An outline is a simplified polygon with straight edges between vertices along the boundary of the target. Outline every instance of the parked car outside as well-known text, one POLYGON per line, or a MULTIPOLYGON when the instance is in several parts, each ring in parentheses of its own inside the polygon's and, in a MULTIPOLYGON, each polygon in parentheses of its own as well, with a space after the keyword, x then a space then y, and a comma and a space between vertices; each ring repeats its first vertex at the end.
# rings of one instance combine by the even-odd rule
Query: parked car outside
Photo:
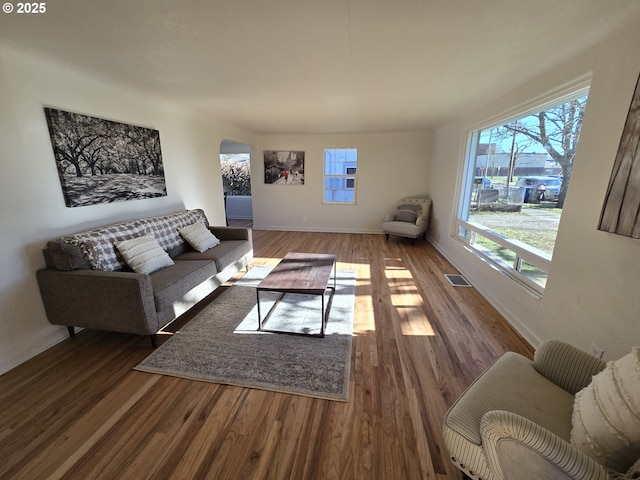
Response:
POLYGON ((557 201, 558 199, 562 182, 561 178, 548 176, 529 176, 525 177, 519 177, 514 187, 526 188, 524 196, 524 203, 538 203, 541 201, 557 201))

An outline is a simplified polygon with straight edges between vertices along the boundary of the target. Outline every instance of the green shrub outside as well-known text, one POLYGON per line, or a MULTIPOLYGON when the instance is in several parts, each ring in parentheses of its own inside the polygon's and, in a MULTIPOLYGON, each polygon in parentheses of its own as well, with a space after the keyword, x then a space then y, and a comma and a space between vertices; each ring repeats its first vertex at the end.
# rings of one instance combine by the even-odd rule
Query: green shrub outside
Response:
POLYGON ((251 183, 250 166, 248 162, 243 162, 223 161, 221 163, 221 167, 224 192, 229 195, 251 196, 251 183))

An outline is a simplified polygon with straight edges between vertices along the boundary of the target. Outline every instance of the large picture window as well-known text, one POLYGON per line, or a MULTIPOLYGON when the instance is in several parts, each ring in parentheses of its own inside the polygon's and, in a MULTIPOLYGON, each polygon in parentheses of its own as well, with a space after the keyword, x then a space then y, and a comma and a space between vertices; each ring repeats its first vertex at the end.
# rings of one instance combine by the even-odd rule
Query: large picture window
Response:
POLYGON ((502 271, 539 293, 543 293, 552 259, 557 231, 569 185, 584 112, 588 96, 588 86, 584 86, 547 102, 536 109, 531 109, 471 132, 468 137, 465 168, 456 232, 456 237, 502 271))
POLYGON ((343 149, 324 149, 324 183, 323 202, 334 204, 356 204, 356 191, 357 149, 343 149))

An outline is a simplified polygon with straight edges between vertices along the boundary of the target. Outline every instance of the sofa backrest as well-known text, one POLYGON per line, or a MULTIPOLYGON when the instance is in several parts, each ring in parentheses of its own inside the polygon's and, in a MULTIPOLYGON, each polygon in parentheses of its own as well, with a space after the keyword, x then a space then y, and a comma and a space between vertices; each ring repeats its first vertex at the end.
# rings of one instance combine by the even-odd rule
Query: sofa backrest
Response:
POLYGON ((195 209, 173 213, 166 215, 127 221, 100 227, 55 239, 48 242, 45 251, 45 257, 48 267, 60 270, 92 269, 106 271, 112 271, 119 270, 126 266, 123 258, 114 246, 114 242, 133 238, 145 235, 153 236, 166 251, 173 250, 186 243, 180 235, 177 229, 199 221, 208 226, 208 221, 203 210, 195 209))

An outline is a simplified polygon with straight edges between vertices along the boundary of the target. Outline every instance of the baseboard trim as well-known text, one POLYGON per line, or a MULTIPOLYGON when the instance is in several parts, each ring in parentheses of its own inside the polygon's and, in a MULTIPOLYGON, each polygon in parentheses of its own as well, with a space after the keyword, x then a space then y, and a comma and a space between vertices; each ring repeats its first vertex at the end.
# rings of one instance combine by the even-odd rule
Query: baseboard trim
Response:
POLYGON ((26 341, 14 346, 0 355, 0 376, 36 356, 69 337, 68 331, 66 327, 58 326, 51 326, 51 328, 37 335, 32 336, 26 341))
POLYGON ((298 232, 321 233, 335 233, 358 234, 383 234, 382 230, 374 229, 334 229, 336 228, 327 229, 312 227, 302 227, 280 226, 264 226, 253 224, 253 230, 276 231, 293 231, 298 232))

